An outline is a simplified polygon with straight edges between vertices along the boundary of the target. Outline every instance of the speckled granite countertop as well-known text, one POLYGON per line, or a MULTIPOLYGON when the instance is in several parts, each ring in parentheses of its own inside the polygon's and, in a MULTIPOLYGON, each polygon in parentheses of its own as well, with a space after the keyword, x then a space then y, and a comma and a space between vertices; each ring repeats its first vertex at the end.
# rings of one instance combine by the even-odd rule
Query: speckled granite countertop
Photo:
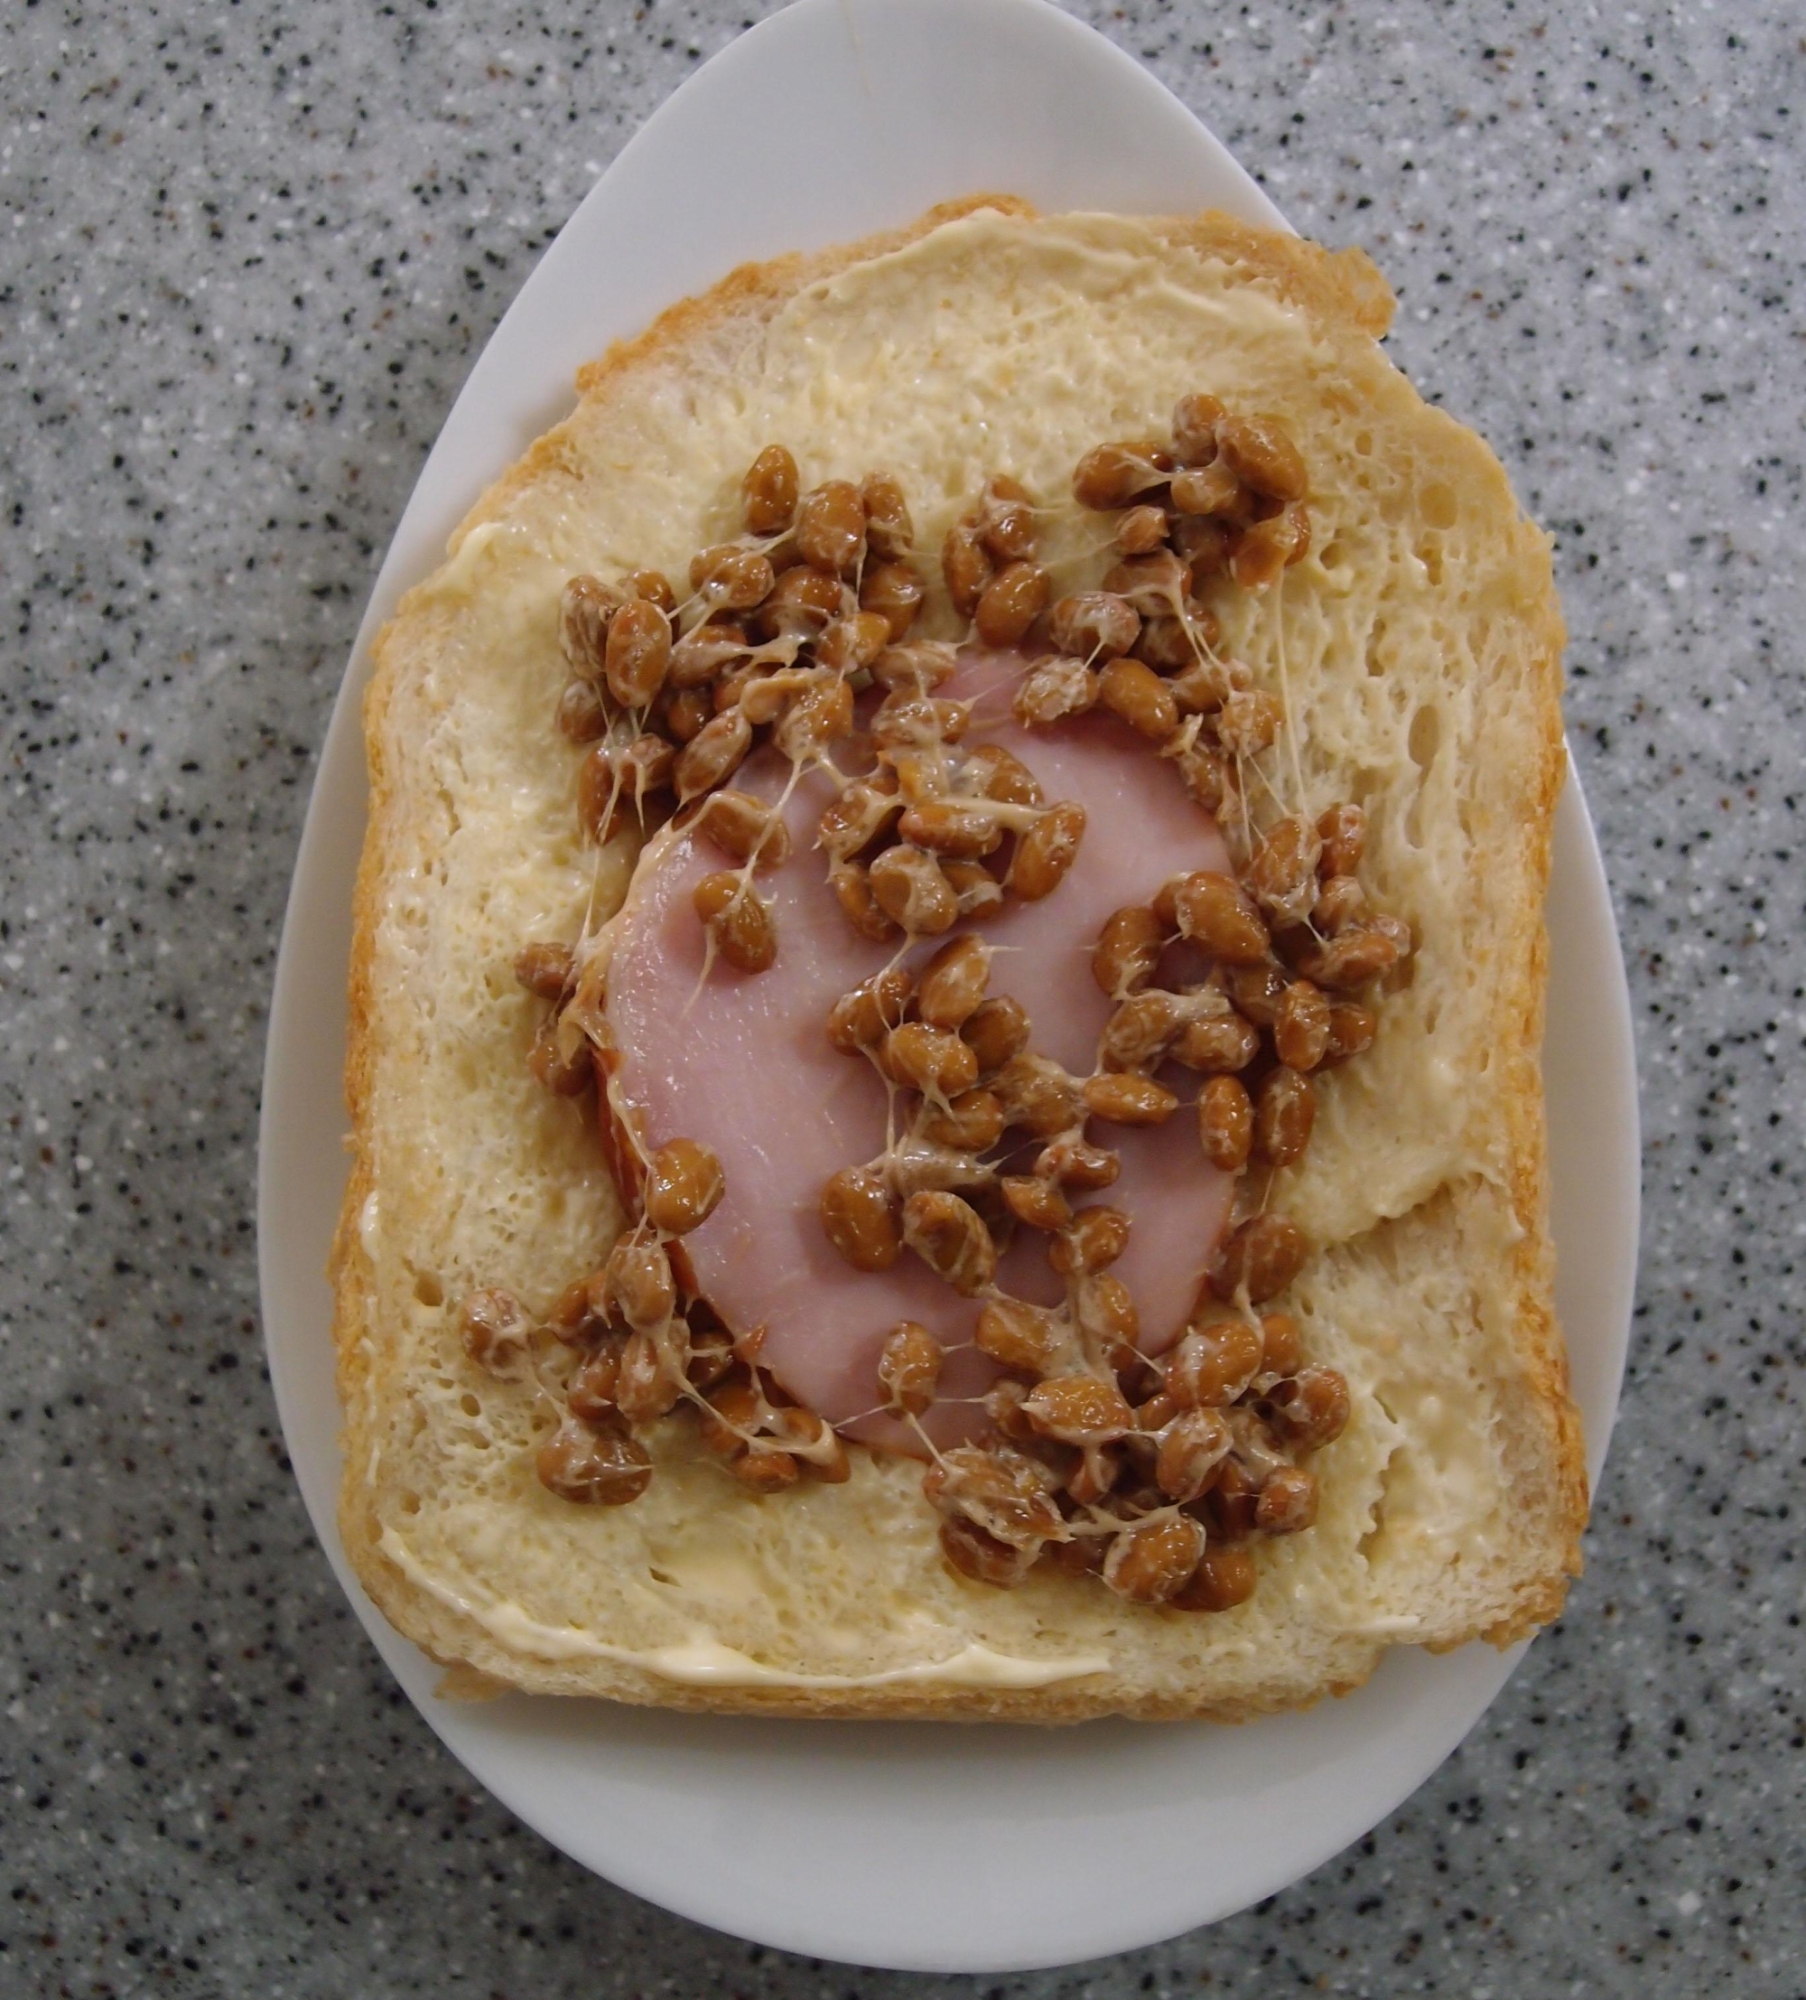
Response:
POLYGON ((1806 1991, 1800 1607, 1802 918, 1801 469, 1806 440, 1806 39, 1780 0, 1623 12, 1589 5, 1078 7, 1218 128, 1307 232, 1372 248, 1402 294, 1394 353, 1420 384, 1486 433, 1561 546, 1573 740, 1613 877, 1635 996, 1647 1137, 1645 1253, 1622 1420, 1573 1604, 1460 1754, 1369 1840, 1257 1911, 1167 1946, 1066 1973, 979 1983, 868 1975, 786 1959, 692 1928, 584 1875, 477 1792, 395 1690, 329 1579, 285 1464, 259 1343, 252 1226, 253 1133, 275 940, 318 743, 374 568, 458 383, 537 253, 642 117, 742 23, 738 7, 669 5, 137 6, 43 2, 0 21, 0 381, 4 386, 0 986, 6 1179, 0 1204, 0 1536, 4 1543, 0 1989, 10 1994, 719 1995, 1452 1993, 1796 1996, 1806 1991))

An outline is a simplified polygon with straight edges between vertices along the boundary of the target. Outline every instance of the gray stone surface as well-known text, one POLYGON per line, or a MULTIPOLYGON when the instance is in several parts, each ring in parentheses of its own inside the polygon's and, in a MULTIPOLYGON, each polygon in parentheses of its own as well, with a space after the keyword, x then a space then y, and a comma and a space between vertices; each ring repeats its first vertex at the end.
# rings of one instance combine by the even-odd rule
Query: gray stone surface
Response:
POLYGON ((275 940, 317 745, 373 569, 458 383, 538 251, 643 116, 742 24, 728 5, 139 4, 43 2, 0 19, 0 599, 1 1130, 0 1673, 0 1992, 26 1994, 977 1996, 1272 1992, 1795 1996, 1803 1992, 1801 1397, 1801 505, 1806 41, 1783 0, 1651 6, 1080 5, 1223 133, 1306 231, 1372 248, 1403 298, 1393 351, 1421 385, 1488 434, 1561 547, 1575 747, 1609 858, 1636 999, 1647 1136, 1645 1251, 1622 1423, 1571 1610, 1457 1757, 1367 1841, 1260 1909, 1166 1947, 1035 1979, 922 1981, 803 1963, 699 1931, 586 1876, 478 1793, 391 1686, 317 1554, 283 1455, 259 1344, 251 1214, 255 1107, 275 940))

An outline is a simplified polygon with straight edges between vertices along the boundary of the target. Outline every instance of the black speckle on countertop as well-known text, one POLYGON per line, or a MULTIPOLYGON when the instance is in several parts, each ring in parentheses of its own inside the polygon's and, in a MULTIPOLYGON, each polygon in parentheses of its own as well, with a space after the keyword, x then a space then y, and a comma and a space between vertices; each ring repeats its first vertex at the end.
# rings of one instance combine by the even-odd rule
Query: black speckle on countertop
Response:
POLYGON ((983 1981, 869 1975, 767 1953, 694 1928, 586 1875, 478 1792, 392 1686, 318 1555, 283 1452, 259 1341, 251 1196, 259 1070, 276 939, 317 748, 374 568, 460 381, 545 243, 651 108, 767 7, 713 4, 307 7, 271 0, 207 9, 35 0, 0 20, 0 524, 0 1028, 0 1711, 0 1991, 39 1995, 734 1995, 759 2000, 1165 1995, 1800 1995, 1806 1991, 1806 1688, 1799 1500, 1806 1457, 1801 1128, 1806 1000, 1806 589, 1800 553, 1806 426, 1806 35, 1779 0, 1616 9, 1506 1, 1073 6, 1211 121, 1306 233, 1371 249, 1400 294, 1391 351, 1427 395, 1485 433, 1556 544, 1568 623, 1570 736, 1608 860, 1637 1014, 1646 1144, 1643 1272, 1620 1423, 1572 1606, 1454 1759, 1367 1839, 1257 1910, 1172 1944, 1068 1972, 983 1981))

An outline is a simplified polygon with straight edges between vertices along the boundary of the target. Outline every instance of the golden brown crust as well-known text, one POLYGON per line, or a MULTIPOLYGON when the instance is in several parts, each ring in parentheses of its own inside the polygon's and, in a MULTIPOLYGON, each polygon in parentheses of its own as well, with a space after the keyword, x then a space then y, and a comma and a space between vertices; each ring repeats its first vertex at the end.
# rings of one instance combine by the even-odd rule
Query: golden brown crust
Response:
MULTIPOLYGON (((1184 1691, 1128 1695, 1112 1675, 1023 1691, 954 1687, 791 1688, 691 1686, 617 1662, 525 1659, 426 1597, 377 1551, 375 1494, 355 1469, 368 1435, 367 1404, 382 1395, 380 1329, 371 1322, 371 1264, 360 1238, 360 1218, 379 1177, 374 1153, 375 939, 405 800, 389 751, 399 628, 434 614, 415 591, 377 640, 365 714, 370 774, 369 829, 355 892, 346 1091, 354 1129, 353 1160, 331 1262, 348 1473, 340 1496, 345 1548, 363 1584, 388 1618, 457 1675, 456 1692, 480 1691, 498 1680, 540 1692, 583 1694, 684 1709, 818 1716, 1066 1722, 1112 1712, 1151 1720, 1187 1716, 1231 1722, 1352 1690, 1368 1677, 1381 1652, 1377 1643, 1306 1683, 1276 1678, 1269 1696, 1227 1702, 1184 1691)), ((1578 1421, 1566 1396, 1566 1361, 1551 1310, 1543 1107, 1539 1065, 1547 939, 1533 917, 1535 951, 1514 968, 1501 1019, 1513 1025, 1501 1048, 1510 1140, 1509 1198, 1521 1232, 1515 1256, 1516 1330, 1528 1399, 1546 1412, 1554 1437, 1540 1476, 1554 1484, 1542 1511, 1560 1545, 1543 1574, 1527 1582, 1486 1637, 1504 1646, 1558 1614, 1568 1574, 1577 1574, 1587 1498, 1578 1421)), ((722 332, 768 319, 804 289, 862 260, 900 248, 946 222, 986 207, 1026 218, 1033 210, 1008 196, 982 195, 934 209, 907 228, 810 256, 795 255, 734 271, 707 295, 675 305, 633 340, 619 342, 577 376, 584 406, 632 372, 675 357, 722 332)), ((1151 224, 1168 242, 1231 265, 1329 329, 1377 339, 1390 321, 1391 293, 1360 251, 1336 253, 1209 214, 1151 224)), ((1522 828, 1529 895, 1539 900, 1548 875, 1553 813, 1563 774, 1559 701, 1560 622, 1545 575, 1526 557, 1520 611, 1537 626, 1538 766, 1522 828)), ((476 527, 502 518, 518 494, 582 474, 572 457, 575 417, 542 437, 477 503, 450 541, 453 554, 476 527)))
MULTIPOLYGON (((1544 1026, 1548 947, 1547 928, 1538 917, 1532 951, 1522 960, 1508 1006, 1519 1027, 1503 1092, 1513 1145, 1512 1203, 1520 1228, 1516 1324, 1521 1360, 1530 1390, 1556 1429, 1551 1471, 1556 1487, 1548 1509, 1551 1533, 1560 1539, 1559 1575, 1547 1576, 1522 1594, 1511 1615, 1488 1628, 1483 1637, 1503 1649, 1557 1618, 1565 1601, 1567 1580, 1582 1573, 1581 1539, 1590 1506, 1580 1419, 1570 1396, 1567 1353, 1553 1313, 1553 1253, 1548 1231, 1549 1191, 1545 1106, 1540 1063, 1544 1026)), ((1566 632, 1552 602, 1544 619, 1546 709, 1543 720, 1544 759, 1535 806, 1521 835, 1531 850, 1527 871, 1539 912, 1549 879, 1555 811, 1567 764, 1559 710, 1560 656, 1566 632)))
MULTIPOLYGON (((389 862, 390 826, 394 802, 377 681, 373 678, 364 700, 368 800, 366 833, 353 894, 353 937, 348 982, 347 1042, 344 1089, 351 1130, 351 1162, 326 1272, 334 1294, 334 1340, 338 1389, 343 1420, 342 1446, 348 1459, 356 1448, 359 1412, 368 1398, 373 1328, 370 1323, 368 1259, 359 1240, 359 1222, 374 1188, 374 1167, 370 1155, 374 1055, 374 958, 378 903, 389 862)), ((342 1542, 368 1589, 361 1556, 369 1537, 354 1531, 353 1515, 370 1501, 369 1487, 348 1472, 341 1482, 339 1508, 342 1542)))
POLYGON ((1263 284, 1322 323, 1381 339, 1390 325, 1396 303, 1386 280, 1367 253, 1354 246, 1333 252, 1306 239, 1256 228, 1219 211, 1206 211, 1195 217, 1164 218, 1149 225, 1167 241, 1222 261, 1263 284))

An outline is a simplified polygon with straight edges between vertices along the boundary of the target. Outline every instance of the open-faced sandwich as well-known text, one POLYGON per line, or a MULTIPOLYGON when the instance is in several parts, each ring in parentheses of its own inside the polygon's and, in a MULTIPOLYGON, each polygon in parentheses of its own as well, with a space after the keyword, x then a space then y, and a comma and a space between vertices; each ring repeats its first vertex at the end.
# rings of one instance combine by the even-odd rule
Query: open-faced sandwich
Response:
POLYGON ((487 494, 381 638, 366 714, 372 809, 358 892, 349 1083, 355 1155, 335 1261, 345 1433, 344 1542, 371 1597, 469 1691, 490 1686, 806 1715, 1240 1717, 1355 1687, 1389 1645, 1514 1640, 1554 1616, 1577 1563, 1586 1487, 1552 1298, 1540 1060, 1550 826, 1562 775, 1558 620, 1547 548, 1479 439, 1422 401, 1379 351, 1392 302, 1369 262, 1226 220, 1055 216, 987 196, 850 248, 739 271, 583 372, 578 407, 487 494))

